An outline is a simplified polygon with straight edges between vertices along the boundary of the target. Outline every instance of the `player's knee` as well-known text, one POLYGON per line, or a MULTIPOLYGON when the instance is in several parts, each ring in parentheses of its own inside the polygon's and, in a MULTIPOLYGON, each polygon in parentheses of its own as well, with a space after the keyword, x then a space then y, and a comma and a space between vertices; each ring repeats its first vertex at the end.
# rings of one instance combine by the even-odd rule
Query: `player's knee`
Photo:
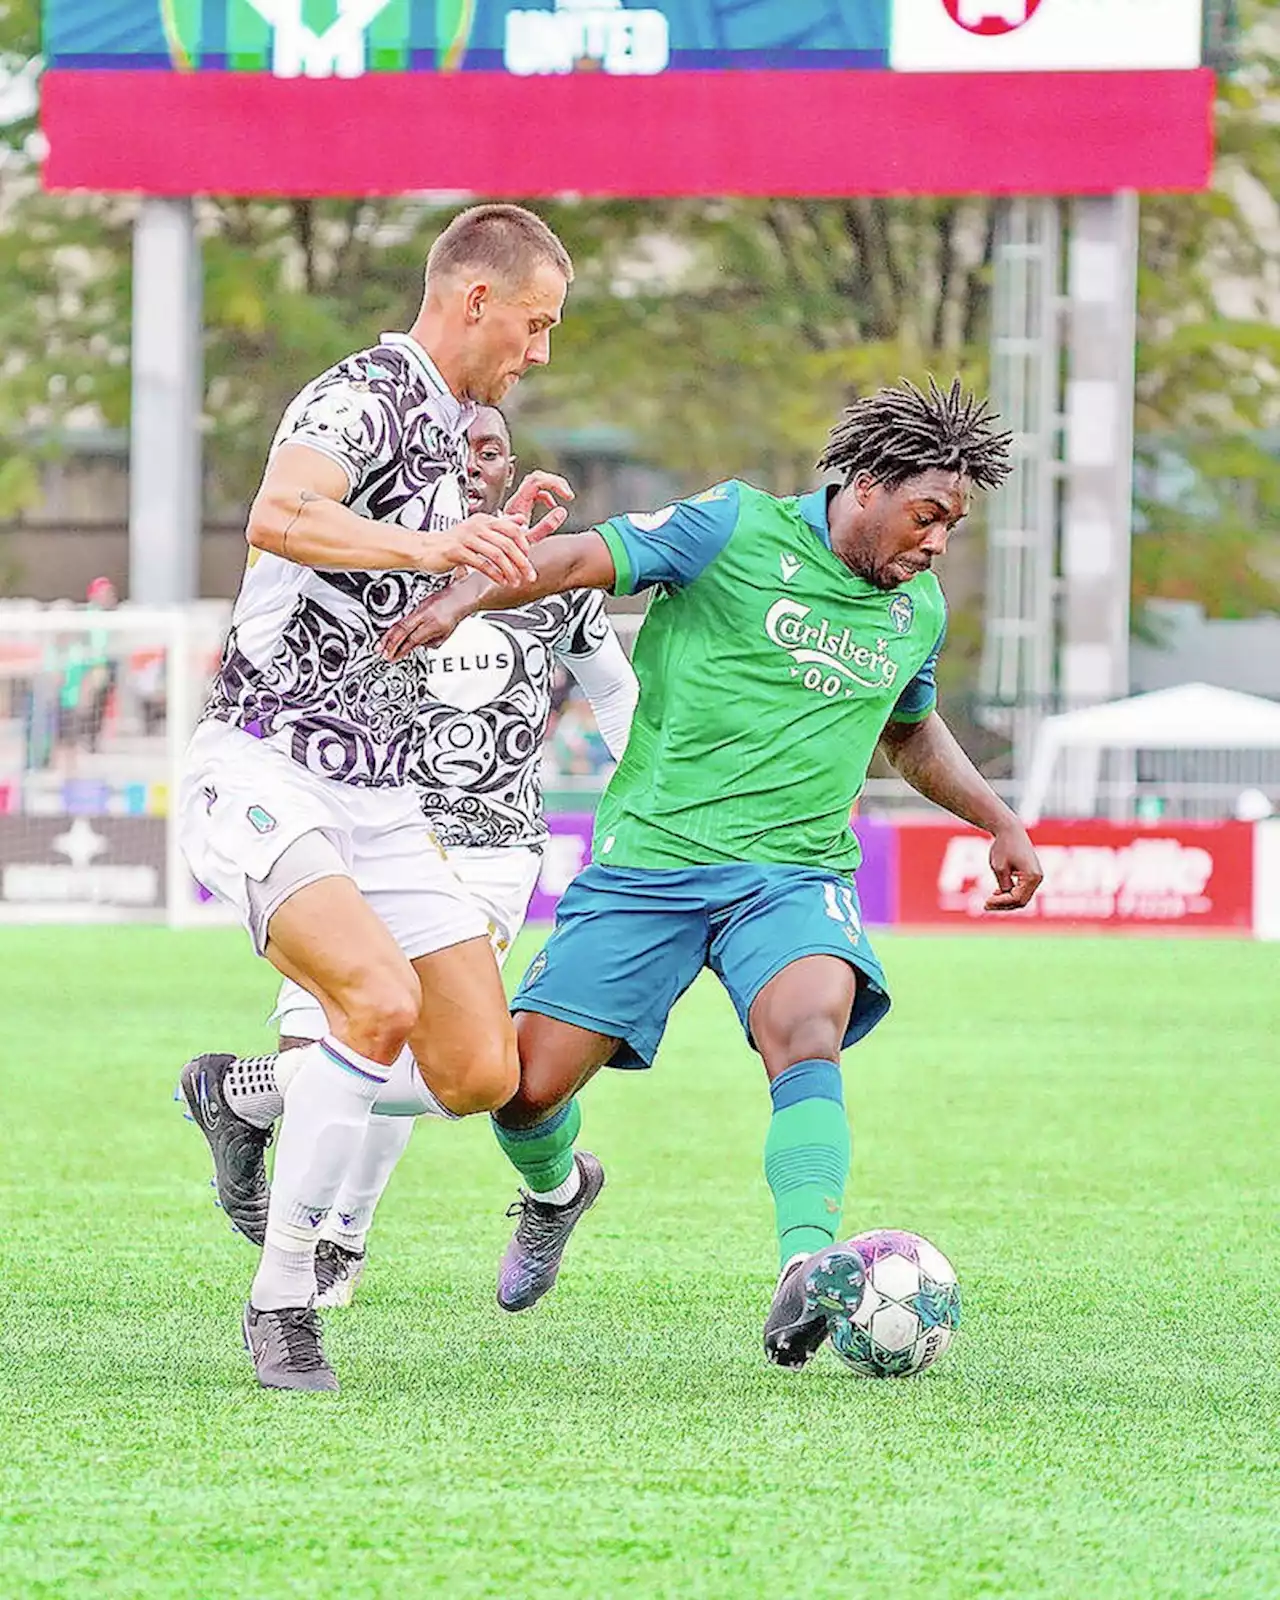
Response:
POLYGON ((519 1066, 514 1034, 508 1026, 481 1038, 472 1037, 465 1057, 453 1061, 436 1059, 430 1075, 431 1087, 443 1106, 456 1115, 463 1116, 496 1111, 510 1100, 519 1085, 519 1066))
POLYGON ((389 973, 367 976, 344 1000, 347 1039, 356 1049, 376 1060, 392 1060, 403 1046, 416 1024, 421 1006, 421 989, 415 974, 408 968, 404 974, 389 973))
POLYGON ((503 1116, 499 1119, 506 1127, 519 1128, 535 1126, 555 1113, 571 1096, 571 1087, 568 1092, 564 1074, 526 1061, 522 1066, 517 1090, 504 1106, 503 1116))
POLYGON ((767 1069, 774 1075, 802 1061, 819 1060, 839 1060, 843 1040, 844 1024, 831 1017, 809 1015, 790 1019, 780 1019, 770 1028, 766 1037, 756 1040, 767 1069))

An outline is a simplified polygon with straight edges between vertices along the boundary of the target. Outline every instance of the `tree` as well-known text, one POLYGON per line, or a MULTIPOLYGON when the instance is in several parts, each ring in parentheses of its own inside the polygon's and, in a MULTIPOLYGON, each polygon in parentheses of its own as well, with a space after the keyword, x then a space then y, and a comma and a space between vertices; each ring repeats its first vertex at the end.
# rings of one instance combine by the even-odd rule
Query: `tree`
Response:
POLYGON ((857 392, 905 374, 920 378, 928 368, 982 373, 992 207, 978 201, 722 201, 647 206, 638 226, 595 240, 601 251, 575 289, 552 372, 528 395, 529 416, 626 416, 642 450, 692 483, 740 472, 757 475, 773 488, 805 482, 835 413, 857 392))
POLYGON ((128 233, 131 204, 96 196, 49 197, 39 189, 35 116, 21 88, 35 80, 39 34, 37 0, 9 0, 0 6, 0 70, 11 106, 9 119, 0 121, 0 376, 0 517, 30 504, 38 487, 37 465, 42 457, 56 452, 58 429, 79 414, 116 427, 126 424, 128 407, 128 233))
POLYGON ((1215 617, 1247 616, 1280 608, 1280 408, 1280 207, 1280 128, 1272 115, 1280 62, 1271 46, 1275 28, 1264 0, 1248 0, 1240 7, 1244 38, 1235 69, 1220 81, 1216 117, 1217 157, 1214 185, 1206 194, 1149 199, 1143 206, 1136 420, 1139 444, 1140 523, 1134 546, 1134 616, 1141 627, 1143 602, 1154 597, 1196 599, 1215 617))
MULTIPOLYGON (((986 373, 994 205, 986 200, 851 200, 751 200, 563 203, 541 208, 566 239, 580 267, 552 368, 517 391, 512 407, 517 432, 527 439, 602 419, 626 431, 636 450, 691 487, 738 472, 777 489, 806 483, 831 419, 853 393, 887 380, 958 371, 980 384, 986 373)), ((1214 607, 1247 610, 1268 602, 1268 537, 1249 524, 1280 513, 1280 492, 1261 430, 1275 420, 1280 347, 1267 297, 1280 289, 1276 252, 1267 235, 1280 185, 1280 130, 1265 113, 1276 78, 1256 0, 1243 8, 1249 43, 1239 68, 1220 85, 1218 178, 1209 194, 1150 199, 1143 204, 1138 357, 1138 427, 1147 463, 1180 449, 1202 483, 1233 490, 1202 496, 1196 518, 1176 502, 1148 495, 1135 569, 1138 598, 1205 580, 1214 607), (1248 554, 1249 567, 1218 558, 1217 538, 1248 554)), ((197 211, 205 255, 207 477, 211 502, 229 513, 252 494, 270 432, 287 398, 316 370, 383 327, 406 326, 418 299, 423 258, 446 208, 413 198, 359 202, 204 200, 197 211)), ((0 331, 6 355, 0 398, 0 516, 32 489, 34 465, 57 429, 80 416, 123 426, 127 413, 130 200, 39 193, 29 115, 0 128, 0 331)), ((0 72, 30 72, 37 49, 37 0, 0 0, 0 72)))

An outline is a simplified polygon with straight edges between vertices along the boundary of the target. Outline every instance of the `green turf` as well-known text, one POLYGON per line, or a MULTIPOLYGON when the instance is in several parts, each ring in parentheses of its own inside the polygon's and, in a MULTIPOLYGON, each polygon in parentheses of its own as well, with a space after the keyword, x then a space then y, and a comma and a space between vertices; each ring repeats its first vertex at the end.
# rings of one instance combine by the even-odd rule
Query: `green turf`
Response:
POLYGON ((800 1375, 768 1369, 758 1347, 775 1248, 759 1161, 768 1099, 722 994, 704 981, 678 1011, 656 1073, 606 1076, 586 1094, 586 1141, 607 1163, 611 1184, 572 1247, 557 1293, 533 1314, 507 1319, 491 1298, 512 1183, 482 1123, 422 1127, 380 1216, 373 1263, 356 1307, 329 1315, 329 1348, 345 1386, 340 1397, 271 1395, 256 1390, 237 1328, 253 1255, 211 1207, 203 1145, 168 1099, 178 1064, 195 1049, 261 1046, 271 980, 235 934, 79 928, 2 931, 0 993, 8 1044, 0 1074, 0 1596, 217 1600, 277 1597, 799 1597, 1259 1597, 1280 1595, 1277 1175, 1276 953, 1230 942, 985 938, 882 941, 899 1006, 875 1039, 846 1059, 855 1138, 848 1230, 893 1223, 929 1234, 954 1260, 964 1285, 966 1324, 951 1354, 924 1378, 881 1385, 847 1376, 828 1354, 800 1375))

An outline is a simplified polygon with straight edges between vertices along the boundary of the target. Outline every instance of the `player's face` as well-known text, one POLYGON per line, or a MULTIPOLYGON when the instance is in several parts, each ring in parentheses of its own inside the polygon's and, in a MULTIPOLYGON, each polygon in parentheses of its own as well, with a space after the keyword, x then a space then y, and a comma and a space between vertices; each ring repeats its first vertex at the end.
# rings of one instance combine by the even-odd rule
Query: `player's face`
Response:
POLYGON ((505 423, 500 413, 490 407, 484 407, 468 430, 469 458, 467 485, 467 512, 496 514, 505 500, 514 477, 515 461, 505 423))
POLYGON ((931 567, 935 558, 945 553, 950 535, 968 512, 971 498, 970 481, 960 473, 931 469, 890 490, 866 476, 858 478, 837 500, 846 500, 844 540, 837 515, 833 516, 832 535, 837 551, 858 574, 882 589, 894 588, 931 567))
POLYGON ((561 271, 551 263, 540 263, 521 289, 505 293, 494 286, 483 286, 482 298, 473 306, 478 313, 471 325, 472 344, 468 390, 471 398, 484 405, 499 405, 529 368, 549 363, 551 331, 560 321, 568 285, 561 271))

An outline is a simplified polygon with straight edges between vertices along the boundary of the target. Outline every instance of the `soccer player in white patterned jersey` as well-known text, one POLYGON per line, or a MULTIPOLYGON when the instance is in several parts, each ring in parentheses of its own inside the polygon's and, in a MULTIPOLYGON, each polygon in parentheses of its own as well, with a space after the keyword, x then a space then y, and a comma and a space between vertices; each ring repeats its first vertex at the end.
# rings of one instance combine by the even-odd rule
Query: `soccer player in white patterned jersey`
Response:
POLYGON ((214 688, 187 751, 178 799, 180 844, 194 878, 237 909, 258 951, 319 1001, 328 1027, 299 1057, 281 1123, 269 1204, 263 1154, 270 1135, 241 1116, 256 1087, 231 1056, 202 1055, 183 1069, 181 1092, 212 1150, 219 1193, 232 1216, 264 1245, 242 1328, 263 1387, 336 1389, 313 1307, 316 1241, 365 1134, 374 1100, 395 1073, 422 1078, 451 1113, 488 1111, 504 1103, 518 1080, 514 1037, 484 915, 431 843, 411 774, 424 734, 416 710, 430 698, 426 668, 391 665, 377 648, 388 627, 462 566, 510 583, 528 576, 529 522, 537 502, 572 496, 567 484, 543 474, 528 477, 501 515, 464 514, 468 430, 478 404, 498 404, 529 367, 545 364, 574 269, 561 243, 541 219, 518 206, 477 206, 455 217, 429 252, 422 305, 411 329, 344 360, 307 386, 285 412, 248 520, 249 562, 214 688))
MULTIPOLYGON (((488 920, 490 936, 500 967, 523 924, 538 877, 547 833, 542 804, 540 766, 556 663, 562 661, 587 696, 606 746, 615 760, 622 756, 638 694, 635 675, 607 616, 601 591, 576 591, 528 606, 472 619, 455 633, 447 650, 425 656, 433 699, 421 713, 429 736, 411 773, 431 828, 448 850, 449 862, 488 920)), ((321 1233, 316 1255, 317 1307, 347 1305, 364 1271, 366 1240, 376 1208, 408 1143, 416 1115, 444 1114, 419 1081, 381 1092, 362 1144, 321 1233)), ((516 464, 502 411, 484 406, 469 427, 468 511, 494 513, 510 493, 516 464)), ((282 1053, 304 1046, 326 1032, 325 1014, 306 990, 285 979, 276 1009, 282 1053)), ((269 1083, 281 1094, 295 1056, 259 1062, 260 1118, 276 1110, 269 1083)))

